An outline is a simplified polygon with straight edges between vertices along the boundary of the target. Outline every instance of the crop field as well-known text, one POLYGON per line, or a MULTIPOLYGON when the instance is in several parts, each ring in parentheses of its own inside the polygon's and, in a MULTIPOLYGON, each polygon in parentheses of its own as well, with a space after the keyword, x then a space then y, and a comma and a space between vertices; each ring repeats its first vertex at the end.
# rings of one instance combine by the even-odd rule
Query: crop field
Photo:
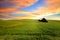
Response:
POLYGON ((60 21, 54 20, 50 20, 47 22, 39 22, 36 20, 0 20, 0 40, 60 40, 60 21))

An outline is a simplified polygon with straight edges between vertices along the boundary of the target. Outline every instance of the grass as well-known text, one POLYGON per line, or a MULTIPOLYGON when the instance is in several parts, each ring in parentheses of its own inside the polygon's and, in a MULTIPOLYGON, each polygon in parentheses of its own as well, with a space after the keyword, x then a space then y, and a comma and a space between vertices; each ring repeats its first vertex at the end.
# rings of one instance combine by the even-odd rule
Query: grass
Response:
POLYGON ((60 21, 56 21, 50 20, 47 22, 49 23, 39 22, 36 20, 0 20, 0 40, 60 40, 60 21))

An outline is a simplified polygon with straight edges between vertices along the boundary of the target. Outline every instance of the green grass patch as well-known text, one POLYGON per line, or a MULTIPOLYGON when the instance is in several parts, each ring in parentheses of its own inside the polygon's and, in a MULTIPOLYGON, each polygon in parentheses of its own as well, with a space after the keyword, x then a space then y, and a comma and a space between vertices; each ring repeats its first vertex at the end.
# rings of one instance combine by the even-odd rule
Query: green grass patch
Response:
POLYGON ((43 22, 39 22, 36 20, 0 20, 0 40, 60 40, 60 21, 55 21, 49 20, 48 23, 43 22))

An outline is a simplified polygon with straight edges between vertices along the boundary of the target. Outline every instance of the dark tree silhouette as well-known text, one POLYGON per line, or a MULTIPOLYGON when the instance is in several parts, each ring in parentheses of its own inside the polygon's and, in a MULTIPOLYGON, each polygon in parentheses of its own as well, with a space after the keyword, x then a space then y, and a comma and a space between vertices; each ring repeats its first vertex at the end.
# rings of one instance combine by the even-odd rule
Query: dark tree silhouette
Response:
POLYGON ((37 21, 42 22, 49 22, 44 18, 43 17, 41 21, 40 19, 37 21))

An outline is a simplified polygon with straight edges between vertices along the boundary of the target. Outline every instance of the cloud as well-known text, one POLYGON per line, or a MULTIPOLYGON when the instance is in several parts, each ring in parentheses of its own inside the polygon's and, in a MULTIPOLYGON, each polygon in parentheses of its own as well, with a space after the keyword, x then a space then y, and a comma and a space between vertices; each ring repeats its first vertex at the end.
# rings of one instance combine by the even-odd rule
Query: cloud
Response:
MULTIPOLYGON (((30 6, 37 2, 39 0, 0 0, 0 14, 3 13, 3 12, 8 14, 9 12, 13 12, 17 10, 19 9, 17 8, 22 8, 30 6)), ((5 14, 2 16, 0 16, 0 18, 4 16, 5 14)))
POLYGON ((10 14, 0 14, 0 18, 7 18, 5 17, 10 16, 10 14))
POLYGON ((37 9, 33 11, 33 14, 36 15, 46 15, 50 14, 48 15, 52 14, 56 14, 60 13, 60 0, 44 0, 45 4, 45 7, 37 7, 37 9))
POLYGON ((9 12, 10 10, 10 12, 15 10, 19 8, 27 7, 32 5, 38 1, 39 0, 0 0, 1 4, 0 2, 0 12, 6 12, 4 11, 9 12), (12 4, 13 4, 13 5, 12 6, 12 4), (4 6, 5 6, 5 7, 4 8, 4 6))
POLYGON ((0 18, 7 18, 11 16, 12 15, 11 12, 0 12, 0 18))
POLYGON ((59 20, 60 22, 60 17, 56 17, 52 18, 54 17, 50 18, 46 17, 46 19, 51 20, 59 20))
POLYGON ((37 7, 37 9, 32 12, 32 15, 35 16, 33 19, 37 19, 44 18, 44 17, 56 14, 59 14, 60 10, 60 9, 58 9, 54 12, 48 8, 46 7, 37 7))
POLYGON ((16 16, 14 17, 12 18, 14 19, 31 19, 35 16, 16 16))
POLYGON ((33 16, 32 12, 23 11, 19 11, 15 13, 19 15, 20 14, 26 15, 24 16, 15 16, 11 18, 15 19, 31 19, 36 16, 33 16))
POLYGON ((12 12, 17 9, 15 8, 3 8, 5 9, 0 9, 0 12, 12 12))
POLYGON ((14 14, 27 14, 24 16, 17 16, 11 17, 14 19, 39 19, 44 17, 47 16, 55 14, 56 13, 52 13, 50 9, 49 11, 49 8, 43 7, 38 7, 37 9, 32 12, 22 11, 18 11, 14 14))
POLYGON ((4 17, 11 16, 10 12, 9 14, 5 13, 7 14, 1 13, 1 15, 0 19, 7 20, 14 20, 18 19, 16 20, 21 19, 31 19, 35 17, 34 13, 33 15, 32 12, 22 11, 18 11, 14 13, 13 12, 12 17, 8 18, 6 18, 4 17), (17 15, 18 15, 18 16, 17 17, 17 15), (2 17, 3 17, 3 18, 2 19, 2 17))
POLYGON ((60 0, 45 0, 46 5, 51 11, 56 12, 58 10, 59 12, 60 8, 60 0))
POLYGON ((60 6, 60 0, 46 0, 46 3, 48 7, 55 7, 59 8, 60 6))
POLYGON ((45 15, 52 14, 52 12, 49 8, 45 7, 38 7, 34 12, 33 10, 33 14, 36 15, 45 15))

